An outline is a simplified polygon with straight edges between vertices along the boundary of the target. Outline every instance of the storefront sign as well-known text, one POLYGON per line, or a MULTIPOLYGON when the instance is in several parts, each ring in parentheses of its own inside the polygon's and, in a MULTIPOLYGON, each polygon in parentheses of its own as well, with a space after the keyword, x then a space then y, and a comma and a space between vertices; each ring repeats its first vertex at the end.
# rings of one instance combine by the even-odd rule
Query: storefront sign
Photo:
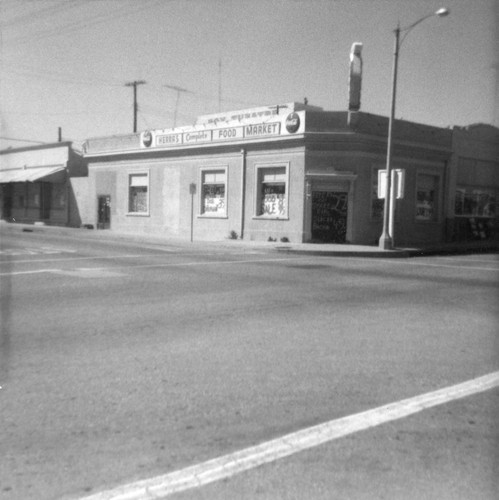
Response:
POLYGON ((244 136, 244 127, 232 127, 230 128, 226 128, 215 130, 213 132, 213 141, 220 141, 238 139, 242 139, 244 136))
POLYGON ((198 119, 197 123, 204 124, 216 125, 220 123, 232 121, 253 120, 257 119, 264 120, 276 115, 278 115, 278 111, 276 107, 261 107, 257 108, 254 108, 237 112, 222 113, 204 116, 198 119))
POLYGON ((152 133, 149 131, 145 131, 142 136, 142 142, 143 146, 148 147, 149 147, 152 145, 153 139, 152 133))
POLYGON ((165 135, 156 135, 155 140, 156 138, 155 145, 158 146, 173 146, 182 144, 182 134, 167 134, 165 135))
POLYGON ((290 133, 296 133, 298 130, 300 126, 300 119, 298 114, 296 113, 291 113, 286 119, 286 130, 290 133))
POLYGON ((271 123, 262 124, 254 125, 248 125, 244 127, 245 132, 244 135, 246 137, 258 137, 278 135, 280 134, 280 122, 275 122, 271 123))
POLYGON ((196 127, 178 132, 169 132, 165 130, 147 131, 142 132, 140 144, 142 148, 165 148, 190 145, 214 143, 247 139, 258 139, 268 137, 278 136, 282 133, 287 134, 295 133, 301 128, 302 124, 298 113, 292 113, 280 121, 275 121, 263 123, 229 126, 218 128, 200 129, 196 127))
POLYGON ((200 131, 188 132, 183 134, 184 142, 186 144, 200 143, 211 142, 212 140, 212 130, 208 131, 200 131))

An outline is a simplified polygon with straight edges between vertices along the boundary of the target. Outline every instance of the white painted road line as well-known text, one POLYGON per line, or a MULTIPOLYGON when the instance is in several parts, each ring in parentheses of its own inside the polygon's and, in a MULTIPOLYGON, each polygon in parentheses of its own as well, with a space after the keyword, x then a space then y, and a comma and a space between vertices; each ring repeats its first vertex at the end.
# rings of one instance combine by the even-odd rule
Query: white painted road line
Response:
POLYGON ((499 387, 499 371, 456 385, 383 406, 370 410, 321 424, 251 447, 171 473, 132 483, 85 497, 79 500, 153 500, 230 477, 243 472, 348 435, 415 414, 429 408, 444 404, 448 402, 499 387))
POLYGON ((0 277, 5 276, 27 275, 52 272, 55 270, 51 269, 38 269, 40 270, 22 271, 0 273, 0 277))
MULTIPOLYGON (((227 265, 236 264, 263 263, 271 262, 304 260, 307 258, 301 257, 292 258, 286 257, 279 257, 281 258, 263 259, 226 260, 222 261, 196 261, 175 263, 132 265, 127 266, 119 265, 111 267, 98 267, 92 268, 95 272, 100 271, 105 272, 109 272, 122 269, 130 271, 135 269, 158 268, 184 267, 199 266, 227 265)), ((10 276, 34 274, 45 273, 64 274, 64 270, 55 268, 44 269, 27 271, 13 271, 0 273, 0 277, 5 276, 10 276)), ((59 259, 56 261, 81 260, 86 260, 84 259, 59 259)), ((86 270, 91 268, 82 268, 86 270)), ((132 256, 123 256, 126 257, 134 257, 132 256)), ((48 260, 43 261, 48 263, 48 260)), ((96 258, 98 261, 100 258, 96 258)))
MULTIPOLYGON (((0 265, 4 264, 9 265, 40 263, 55 262, 65 262, 93 260, 115 260, 131 258, 139 258, 144 257, 144 255, 138 254, 134 254, 130 255, 116 255, 98 256, 61 258, 34 259, 18 260, 1 260, 0 265)), ((164 254, 151 254, 146 257, 164 257, 164 254)))
MULTIPOLYGON (((120 265, 112 267, 113 270, 125 269, 130 270, 136 269, 159 268, 202 266, 225 265, 259 263, 278 262, 301 261, 310 259, 306 256, 299 256, 295 257, 283 257, 260 259, 252 259, 209 261, 197 261, 174 263, 156 263, 124 266, 120 265)), ((438 264, 409 262, 405 259, 403 262, 392 259, 370 259, 353 257, 347 260, 359 260, 363 262, 367 260, 378 263, 381 266, 400 264, 407 266, 438 267, 474 271, 488 271, 499 272, 499 268, 492 268, 438 264)), ((22 263, 45 262, 64 262, 88 260, 93 260, 135 258, 140 256, 134 255, 126 255, 122 256, 88 257, 81 257, 62 259, 45 259, 38 261, 12 261, 12 264, 22 263)), ((63 274, 61 269, 54 268, 28 271, 13 271, 0 273, 0 277, 5 276, 10 276, 36 274, 47 272, 48 273, 63 274)), ((94 271, 107 271, 112 268, 107 267, 95 267, 94 271)), ((164 254, 148 256, 151 257, 162 257, 164 254)))
POLYGON ((437 264, 427 263, 429 262, 421 263, 410 262, 407 264, 414 266, 434 267, 443 268, 449 268, 462 270, 466 270, 477 271, 477 270, 484 271, 488 271, 499 272, 499 268, 495 267, 483 267, 466 265, 437 264))
MULTIPOLYGON (((371 262, 375 262, 381 266, 394 266, 396 265, 410 267, 408 266, 421 267, 428 267, 447 268, 472 271, 488 271, 499 272, 499 267, 480 267, 472 265, 456 265, 436 263, 431 263, 427 261, 419 261, 411 259, 378 258, 352 257, 345 257, 345 259, 365 262, 367 259, 371 262)), ((493 265, 496 262, 489 262, 493 265)))

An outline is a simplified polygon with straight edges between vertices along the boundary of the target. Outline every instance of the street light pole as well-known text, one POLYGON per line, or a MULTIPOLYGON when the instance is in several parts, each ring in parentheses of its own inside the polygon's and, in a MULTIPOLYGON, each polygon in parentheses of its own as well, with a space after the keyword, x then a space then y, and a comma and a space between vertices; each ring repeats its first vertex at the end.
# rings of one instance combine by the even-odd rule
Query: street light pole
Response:
POLYGON ((379 248, 386 250, 393 249, 393 236, 394 212, 395 196, 393 196, 392 175, 393 133, 393 128, 395 117, 398 65, 398 61, 401 44, 410 31, 417 25, 429 18, 434 16, 443 17, 448 15, 450 11, 444 7, 435 12, 425 16, 405 28, 400 29, 400 22, 394 31, 395 35, 393 64, 391 102, 391 109, 389 119, 387 144, 386 167, 386 175, 382 233, 379 240, 379 248), (405 33, 404 37, 400 40, 401 31, 405 33), (389 223, 392 218, 392 225, 389 223))
POLYGON ((389 216, 391 208, 391 195, 392 191, 391 180, 392 163, 391 160, 393 149, 393 126, 395 113, 396 99, 396 90, 398 67, 398 62, 400 31, 400 24, 395 31, 394 58, 393 62, 392 79, 391 109, 389 118, 387 147, 386 170, 386 182, 383 217, 383 230, 379 242, 380 248, 387 250, 393 248, 393 240, 389 228, 389 216))

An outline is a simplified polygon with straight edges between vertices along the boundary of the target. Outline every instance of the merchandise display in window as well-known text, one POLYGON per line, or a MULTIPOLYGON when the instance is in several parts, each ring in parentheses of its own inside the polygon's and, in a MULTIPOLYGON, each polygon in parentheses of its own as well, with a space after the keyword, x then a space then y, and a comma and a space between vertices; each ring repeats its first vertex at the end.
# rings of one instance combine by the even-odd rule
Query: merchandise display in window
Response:
POLYGON ((285 186, 284 184, 280 185, 279 184, 273 185, 262 184, 262 192, 261 215, 275 216, 277 217, 286 215, 286 209, 285 186))
POLYGON ((202 213, 205 215, 222 216, 226 215, 226 174, 225 170, 217 170, 215 171, 205 171, 202 175, 202 203, 201 201, 202 213))
POLYGON ((131 174, 129 178, 129 213, 148 213, 148 174, 131 174))
POLYGON ((438 182, 436 176, 428 175, 419 175, 417 182, 416 205, 416 220, 421 221, 433 221, 437 220, 437 213, 436 209, 437 199, 437 188, 438 182))
POLYGON ((287 172, 286 167, 261 167, 258 172, 258 183, 257 192, 258 196, 257 203, 257 216, 273 218, 284 218, 288 216, 287 209, 287 172))

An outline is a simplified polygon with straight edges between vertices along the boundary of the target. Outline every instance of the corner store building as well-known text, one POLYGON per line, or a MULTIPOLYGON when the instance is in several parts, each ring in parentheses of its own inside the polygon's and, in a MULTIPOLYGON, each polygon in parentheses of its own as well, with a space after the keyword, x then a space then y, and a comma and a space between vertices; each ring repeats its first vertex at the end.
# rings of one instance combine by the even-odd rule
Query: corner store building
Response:
MULTIPOLYGON (((388 118, 360 112, 325 112, 321 108, 295 103, 281 105, 203 116, 193 126, 147 131, 135 134, 89 139, 84 145, 84 156, 88 163, 89 196, 84 211, 88 216, 87 222, 102 228, 135 233, 152 233, 171 238, 210 240, 227 238, 231 234, 250 240, 287 239, 292 242, 344 242, 358 244, 376 244, 381 233, 383 201, 377 197, 378 171, 385 168, 388 118)), ((404 198, 397 201, 395 240, 398 246, 443 241, 449 238, 446 208, 452 162, 452 130, 398 121, 395 130, 394 168, 405 170, 404 198)))

